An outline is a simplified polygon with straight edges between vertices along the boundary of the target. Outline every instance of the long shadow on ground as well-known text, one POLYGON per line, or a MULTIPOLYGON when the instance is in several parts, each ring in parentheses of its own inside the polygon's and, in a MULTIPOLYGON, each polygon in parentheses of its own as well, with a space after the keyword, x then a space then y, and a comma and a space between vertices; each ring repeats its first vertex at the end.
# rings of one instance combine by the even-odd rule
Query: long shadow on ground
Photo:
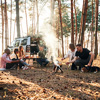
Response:
MULTIPOLYGON (((63 66, 64 73, 59 73, 61 72, 55 73, 57 74, 52 73, 52 67, 42 68, 35 68, 28 70, 20 70, 18 71, 14 70, 6 71, 6 73, 10 73, 10 75, 14 77, 14 81, 12 77, 11 84, 12 82, 11 87, 13 91, 16 87, 20 92, 17 93, 17 97, 18 95, 27 96, 33 96, 31 97, 38 96, 35 94, 39 94, 37 95, 41 97, 39 98, 46 98, 46 97, 50 100, 55 99, 60 100, 61 98, 66 99, 71 99, 88 100, 92 100, 100 97, 100 78, 100 73, 95 74, 93 73, 80 73, 80 71, 71 71, 70 69, 66 70, 66 66, 63 66), (14 85, 14 89, 13 87, 14 85)), ((10 77, 8 76, 6 75, 6 77, 10 77)), ((34 98, 37 99, 37 98, 38 97, 34 98)), ((6 86, 9 87, 11 86, 6 86)), ((34 100, 33 98, 32 100, 34 100)))

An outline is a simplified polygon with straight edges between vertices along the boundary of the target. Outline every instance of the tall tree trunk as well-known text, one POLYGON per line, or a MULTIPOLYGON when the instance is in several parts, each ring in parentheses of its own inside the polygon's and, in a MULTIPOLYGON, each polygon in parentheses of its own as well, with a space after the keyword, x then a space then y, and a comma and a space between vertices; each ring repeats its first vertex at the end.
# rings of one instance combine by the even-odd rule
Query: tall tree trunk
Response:
POLYGON ((12 28, 12 0, 11 1, 11 12, 10 23, 10 43, 11 45, 11 40, 12 28))
POLYGON ((84 36, 85 26, 87 14, 88 2, 88 0, 84 0, 83 4, 83 8, 84 8, 82 12, 83 12, 82 15, 82 19, 81 30, 82 28, 81 33, 81 43, 83 47, 84 36))
POLYGON ((71 43, 75 44, 74 43, 74 28, 73 15, 73 0, 71 0, 71 43))
POLYGON ((36 29, 35 24, 35 10, 36 4, 33 0, 33 10, 32 23, 32 35, 36 34, 35 33, 35 27, 36 29))
POLYGON ((36 0, 36 4, 37 16, 37 35, 39 32, 39 18, 38 7, 38 0, 36 0))
POLYGON ((94 38, 93 29, 93 0, 92 1, 92 23, 91 27, 92 25, 91 30, 91 51, 93 51, 93 36, 94 38))
POLYGON ((33 20, 34 24, 33 27, 34 25, 33 30, 33 35, 36 34, 36 23, 35 14, 36 2, 36 0, 35 0, 35 4, 34 2, 33 7, 34 5, 33 10, 33 20))
POLYGON ((54 5, 55 1, 53 0, 51 0, 51 25, 54 26, 54 5))
POLYGON ((56 22, 56 32, 58 40, 58 58, 59 56, 59 16, 60 15, 56 16, 57 21, 56 22))
POLYGON ((3 13, 4 15, 3 11, 2 0, 1 1, 1 8, 2 20, 2 52, 3 54, 4 44, 4 17, 3 13))
POLYGON ((89 43, 90 41, 89 40, 90 38, 91 26, 89 27, 89 31, 87 43, 87 48, 89 48, 89 43))
POLYGON ((67 35, 67 53, 69 49, 69 37, 67 35))
MULTIPOLYGON (((82 20, 83 16, 81 16, 81 20, 80 24, 79 35, 78 43, 81 43, 81 36, 82 24, 82 20)), ((83 9, 82 12, 83 14, 83 9)))
POLYGON ((74 4, 75 14, 75 45, 77 42, 77 15, 75 3, 75 0, 74 0, 74 4))
POLYGON ((14 28, 13 37, 13 41, 15 38, 15 34, 16 22, 16 18, 14 21, 14 28))
POLYGON ((34 1, 33 3, 33 11, 32 22, 32 36, 33 34, 33 27, 34 15, 34 1))
POLYGON ((21 26, 21 34, 22 32, 21 36, 24 36, 23 32, 24 34, 23 30, 22 23, 20 20, 21 26))
POLYGON ((16 2, 16 20, 17 24, 16 22, 17 28, 17 38, 21 37, 20 36, 20 24, 19 11, 19 0, 15 0, 16 2))
POLYGON ((26 5, 26 0, 25 1, 25 12, 26 18, 26 22, 27 34, 28 36, 28 25, 27 16, 26 5))
POLYGON ((62 45, 62 55, 64 58, 64 52, 63 39, 63 35, 62 22, 62 18, 61 5, 61 1, 59 0, 58 1, 59 13, 60 18, 60 22, 61 26, 60 24, 61 28, 61 33, 62 45))
POLYGON ((34 9, 34 13, 33 18, 34 16, 33 20, 34 18, 34 32, 32 33, 36 34, 36 26, 35 15, 35 7, 34 9))
POLYGON ((82 29, 83 19, 82 21, 83 17, 84 7, 84 0, 83 0, 83 4, 82 11, 81 19, 79 32, 79 38, 78 43, 81 43, 81 33, 82 29))
POLYGON ((95 0, 95 59, 97 57, 98 51, 98 43, 97 40, 98 42, 97 37, 98 24, 98 10, 99 0, 95 0))
POLYGON ((6 49, 9 42, 8 41, 8 25, 7 12, 7 4, 6 0, 5 1, 5 45, 6 49))

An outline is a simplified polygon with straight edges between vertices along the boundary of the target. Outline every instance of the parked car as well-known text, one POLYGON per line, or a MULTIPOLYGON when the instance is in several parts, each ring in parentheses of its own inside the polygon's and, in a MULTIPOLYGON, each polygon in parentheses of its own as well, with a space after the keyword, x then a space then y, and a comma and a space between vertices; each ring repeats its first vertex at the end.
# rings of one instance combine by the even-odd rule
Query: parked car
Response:
POLYGON ((12 50, 11 51, 12 53, 15 48, 19 48, 19 46, 23 46, 25 53, 25 55, 32 55, 38 53, 39 51, 38 43, 37 42, 33 37, 28 36, 26 37, 17 38, 10 44, 12 45, 8 46, 8 49, 12 50))

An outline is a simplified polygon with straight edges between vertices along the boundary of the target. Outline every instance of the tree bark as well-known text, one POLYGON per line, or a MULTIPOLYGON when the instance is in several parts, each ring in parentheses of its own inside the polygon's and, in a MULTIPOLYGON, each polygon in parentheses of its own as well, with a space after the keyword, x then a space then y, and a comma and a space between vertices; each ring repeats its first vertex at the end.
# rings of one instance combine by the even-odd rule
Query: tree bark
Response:
POLYGON ((7 48, 9 42, 8 41, 8 25, 7 12, 7 4, 6 0, 5 1, 5 48, 7 48))
POLYGON ((37 34, 39 34, 39 18, 38 7, 38 0, 36 0, 36 4, 37 16, 37 34))
POLYGON ((75 44, 74 43, 74 27, 73 14, 73 0, 71 0, 71 43, 75 44))
POLYGON ((81 43, 83 47, 84 36, 85 26, 87 14, 88 2, 88 0, 84 0, 83 5, 83 9, 82 13, 83 11, 82 16, 82 22, 81 26, 82 24, 81 29, 81 43))
POLYGON ((87 43, 87 48, 89 48, 89 43, 90 41, 89 40, 90 38, 91 26, 89 27, 89 31, 87 43))
MULTIPOLYGON (((59 16, 60 15, 56 16, 57 21, 56 22, 56 32, 58 40, 58 58, 59 56, 59 16)), ((58 14, 58 13, 57 12, 57 14, 58 14)))
POLYGON ((34 5, 33 14, 34 26, 33 24, 34 28, 33 27, 34 31, 33 29, 33 35, 36 34, 36 24, 35 13, 36 1, 37 0, 35 0, 35 4, 32 5, 34 5))
POLYGON ((93 35, 94 37, 93 30, 93 0, 92 1, 92 23, 91 27, 92 25, 91 30, 91 51, 93 51, 93 35))
POLYGON ((16 22, 16 18, 14 21, 14 28, 13 37, 13 41, 15 38, 15 34, 16 22))
POLYGON ((21 37, 20 36, 20 24, 19 11, 19 0, 15 0, 16 2, 16 19, 17 31, 17 38, 21 37))
POLYGON ((28 36, 28 25, 27 16, 26 5, 26 0, 25 1, 25 12, 26 18, 26 22, 27 34, 28 36))
POLYGON ((75 5, 75 0, 74 0, 74 4, 75 14, 75 45, 77 42, 77 13, 75 5))
POLYGON ((12 28, 12 0, 11 1, 11 13, 10 17, 11 15, 10 20, 10 43, 11 45, 11 40, 12 28))
POLYGON ((61 32, 62 45, 62 55, 64 58, 64 52, 63 39, 63 34, 62 23, 62 19, 61 6, 61 1, 59 0, 58 1, 59 12, 60 20, 61 32))
MULTIPOLYGON (((83 16, 81 16, 81 20, 80 24, 79 35, 78 43, 81 43, 81 36, 82 24, 82 20, 83 16)), ((82 9, 82 14, 83 12, 83 7, 82 9)), ((83 3, 84 3, 84 2, 83 1, 83 3)))
MULTIPOLYGON (((35 15, 35 11, 34 12, 33 18, 34 16, 33 20, 34 18, 34 32, 32 33, 36 34, 36 26, 35 15)), ((35 10, 35 7, 34 9, 35 10)))
POLYGON ((53 0, 51 0, 51 26, 54 26, 54 7, 55 1, 53 0))
POLYGON ((98 10, 99 0, 95 0, 95 59, 97 57, 98 51, 98 43, 97 40, 98 42, 97 37, 98 24, 98 10))
POLYGON ((33 34, 34 30, 33 32, 33 27, 34 15, 34 1, 33 4, 33 11, 32 22, 32 36, 34 33, 33 34))
POLYGON ((1 8, 2 20, 2 52, 3 54, 4 46, 4 17, 3 13, 4 15, 3 11, 2 0, 1 1, 1 8))

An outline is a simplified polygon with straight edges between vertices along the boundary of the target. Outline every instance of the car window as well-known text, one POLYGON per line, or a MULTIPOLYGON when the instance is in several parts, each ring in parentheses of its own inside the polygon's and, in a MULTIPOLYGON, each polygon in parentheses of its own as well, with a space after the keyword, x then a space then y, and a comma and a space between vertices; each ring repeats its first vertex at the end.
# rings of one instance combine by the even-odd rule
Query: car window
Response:
POLYGON ((27 45, 27 39, 25 39, 21 41, 21 45, 27 45))
POLYGON ((20 40, 16 40, 15 45, 15 47, 18 47, 20 43, 20 40))

